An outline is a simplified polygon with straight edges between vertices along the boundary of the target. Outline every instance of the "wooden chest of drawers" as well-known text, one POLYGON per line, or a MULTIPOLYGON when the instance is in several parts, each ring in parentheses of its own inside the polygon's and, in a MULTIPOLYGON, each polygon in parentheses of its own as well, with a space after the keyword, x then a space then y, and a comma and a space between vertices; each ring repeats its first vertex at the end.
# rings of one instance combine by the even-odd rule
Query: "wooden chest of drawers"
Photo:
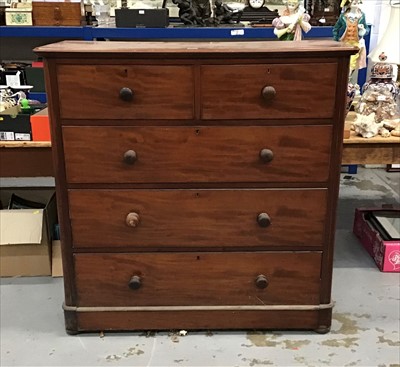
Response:
POLYGON ((349 56, 356 50, 332 41, 195 43, 175 42, 80 42, 68 41, 37 48, 36 52, 45 58, 47 87, 48 91, 65 277, 65 314, 67 331, 177 329, 231 329, 246 328, 313 329, 320 332, 328 332, 331 322, 331 285, 333 248, 349 56))

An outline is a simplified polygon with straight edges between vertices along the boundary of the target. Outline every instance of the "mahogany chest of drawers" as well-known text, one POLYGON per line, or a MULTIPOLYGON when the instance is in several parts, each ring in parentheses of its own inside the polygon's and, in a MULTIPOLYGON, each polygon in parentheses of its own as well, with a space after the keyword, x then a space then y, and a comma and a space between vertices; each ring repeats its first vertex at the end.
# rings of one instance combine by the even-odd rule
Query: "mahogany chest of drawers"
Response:
POLYGON ((47 87, 49 102, 64 268, 66 329, 70 333, 99 330, 199 329, 313 329, 320 332, 328 332, 331 322, 331 285, 333 248, 349 58, 355 49, 330 41, 274 42, 90 42, 66 41, 37 48, 36 52, 45 59, 47 87))

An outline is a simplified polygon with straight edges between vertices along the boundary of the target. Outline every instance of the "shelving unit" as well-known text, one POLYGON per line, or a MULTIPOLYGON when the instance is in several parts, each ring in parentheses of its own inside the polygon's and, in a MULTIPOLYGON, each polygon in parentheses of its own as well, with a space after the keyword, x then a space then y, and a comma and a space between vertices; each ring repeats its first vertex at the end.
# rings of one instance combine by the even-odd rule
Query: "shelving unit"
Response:
MULTIPOLYGON (((233 27, 202 27, 196 28, 180 27, 158 28, 102 28, 86 26, 80 27, 38 27, 40 26, 26 27, 0 26, 0 38, 7 37, 48 38, 52 38, 92 40, 97 38, 118 39, 154 40, 159 39, 218 39, 262 39, 275 38, 272 27, 258 28, 247 27, 243 28, 233 27)), ((306 35, 306 38, 332 38, 332 27, 313 27, 310 32, 306 35)))

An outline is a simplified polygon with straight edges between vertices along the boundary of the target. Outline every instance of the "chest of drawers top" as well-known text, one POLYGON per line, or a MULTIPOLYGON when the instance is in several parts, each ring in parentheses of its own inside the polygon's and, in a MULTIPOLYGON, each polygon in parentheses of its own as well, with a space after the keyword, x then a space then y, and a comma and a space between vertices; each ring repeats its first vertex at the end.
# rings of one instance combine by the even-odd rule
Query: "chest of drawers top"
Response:
POLYGON ((165 59, 172 55, 175 57, 178 55, 182 58, 190 58, 194 57, 198 59, 219 56, 226 57, 226 53, 229 53, 231 57, 243 57, 248 58, 269 56, 275 58, 280 58, 284 56, 304 55, 306 57, 312 57, 322 55, 326 57, 332 56, 336 57, 349 55, 355 52, 355 48, 351 46, 347 46, 339 42, 327 40, 311 40, 299 42, 259 41, 215 42, 121 42, 115 41, 111 42, 95 41, 64 41, 43 46, 36 48, 35 52, 46 58, 54 57, 56 55, 61 55, 67 58, 79 57, 80 54, 91 55, 97 58, 103 57, 108 58, 110 53, 113 53, 114 59, 123 58, 159 57, 165 59))

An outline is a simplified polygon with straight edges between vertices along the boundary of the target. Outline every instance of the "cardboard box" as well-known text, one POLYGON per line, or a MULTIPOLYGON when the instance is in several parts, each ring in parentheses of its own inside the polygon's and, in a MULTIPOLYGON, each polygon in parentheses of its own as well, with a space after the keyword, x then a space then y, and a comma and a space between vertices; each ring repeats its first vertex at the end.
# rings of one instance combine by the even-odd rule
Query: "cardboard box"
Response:
POLYGON ((0 210, 0 276, 40 276, 51 275, 51 241, 53 229, 57 219, 55 195, 53 192, 44 209, 28 209, 0 210))
POLYGON ((0 141, 28 141, 32 140, 39 141, 50 141, 50 130, 48 114, 46 104, 37 104, 31 106, 28 110, 22 113, 19 106, 15 106, 4 111, 0 112, 0 141))
MULTIPOLYGON (((380 208, 357 208, 355 212, 355 216, 353 230, 354 234, 359 238, 362 244, 378 266, 379 270, 383 272, 400 272, 400 241, 396 240, 390 241, 383 240, 380 234, 365 217, 372 211, 376 212, 379 211, 389 211, 390 209, 380 208)), ((393 210, 399 212, 400 209, 391 209, 393 210)))
POLYGON ((52 277, 62 277, 63 275, 62 261, 61 248, 61 241, 59 240, 55 240, 52 244, 52 277))
POLYGON ((0 112, 0 141, 30 141, 32 137, 30 119, 30 114, 22 114, 18 113, 18 108, 16 105, 15 107, 8 109, 4 111, 0 112))
POLYGON ((46 108, 31 116, 30 120, 31 122, 32 140, 35 141, 51 141, 50 128, 49 122, 48 109, 46 108))
POLYGON ((18 7, 20 8, 14 7, 16 8, 7 8, 6 10, 5 17, 6 25, 9 26, 31 26, 33 25, 32 20, 32 8, 30 7, 18 7))

